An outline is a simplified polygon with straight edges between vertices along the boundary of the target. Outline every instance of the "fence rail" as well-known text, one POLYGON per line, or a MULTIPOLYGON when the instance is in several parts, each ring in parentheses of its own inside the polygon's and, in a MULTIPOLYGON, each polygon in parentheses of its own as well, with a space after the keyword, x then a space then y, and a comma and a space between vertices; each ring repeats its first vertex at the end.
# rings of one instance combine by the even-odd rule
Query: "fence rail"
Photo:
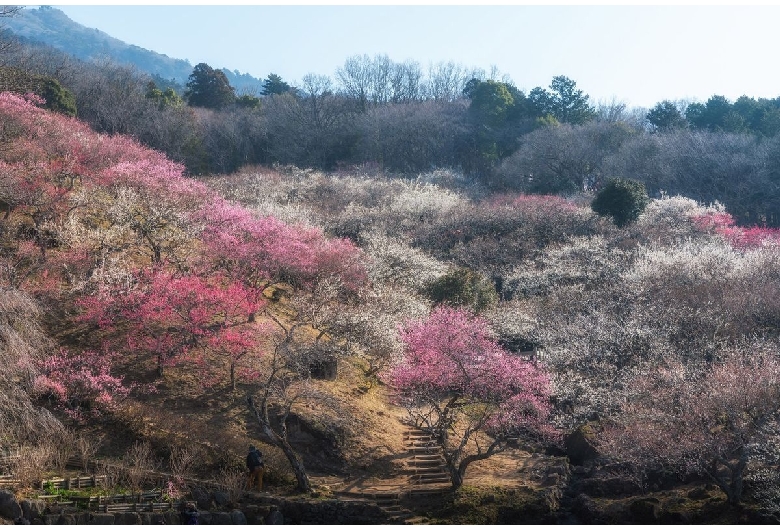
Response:
MULTIPOLYGON (((68 459, 66 467, 93 471, 102 471, 109 474, 95 474, 72 477, 57 477, 44 479, 35 485, 42 490, 46 486, 55 490, 54 494, 38 495, 39 499, 58 506, 72 506, 96 512, 110 513, 129 512, 150 512, 174 510, 178 508, 178 503, 170 501, 163 501, 162 492, 169 481, 173 481, 173 475, 154 471, 145 471, 143 483, 154 490, 133 494, 103 495, 87 495, 71 492, 81 489, 95 487, 104 487, 110 484, 111 474, 121 475, 128 469, 123 465, 106 462, 92 461, 84 462, 80 457, 75 456, 68 459), (56 494, 56 490, 64 491, 56 494)), ((10 468, 13 463, 22 456, 19 448, 0 448, 0 471, 4 464, 10 468)), ((217 490, 225 487, 215 482, 187 477, 186 483, 217 490)), ((0 489, 16 486, 22 482, 11 474, 0 475, 0 489)))

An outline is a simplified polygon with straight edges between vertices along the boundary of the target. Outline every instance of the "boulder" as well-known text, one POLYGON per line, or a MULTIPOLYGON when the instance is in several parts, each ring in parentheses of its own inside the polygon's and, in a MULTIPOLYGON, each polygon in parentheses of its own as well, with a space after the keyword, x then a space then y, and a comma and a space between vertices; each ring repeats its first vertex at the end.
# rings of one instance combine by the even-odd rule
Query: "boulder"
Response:
POLYGON ((642 490, 641 486, 633 477, 617 475, 601 475, 584 479, 580 483, 581 491, 593 497, 607 497, 642 494, 642 490))
POLYGON ((46 509, 46 505, 45 501, 38 499, 23 499, 20 504, 24 518, 31 521, 37 518, 40 518, 46 509))
POLYGON ((247 525, 247 519, 245 515, 242 511, 238 510, 234 510, 230 512, 232 524, 237 525, 247 525))
POLYGON ((164 513, 144 512, 140 514, 143 525, 155 525, 166 524, 165 522, 164 513))
POLYGON ((279 510, 271 510, 265 519, 265 524, 270 525, 284 524, 284 518, 282 514, 279 510))
POLYGON ((597 519, 599 514, 597 505, 593 499, 584 494, 580 494, 572 500, 571 511, 583 524, 591 524, 597 519))
POLYGON ((658 498, 648 498, 644 499, 639 499, 631 503, 629 509, 633 522, 641 524, 656 524, 659 522, 660 502, 658 498))
POLYGON ((196 502, 197 508, 207 510, 211 508, 212 501, 212 497, 209 491, 201 487, 193 487, 191 490, 192 499, 196 502))
POLYGON ((11 521, 23 517, 23 512, 14 494, 8 490, 0 490, 0 517, 11 521))
POLYGON ((133 512, 128 512, 124 513, 120 512, 115 514, 115 525, 138 525, 143 524, 139 513, 133 512))
POLYGON ((567 436, 564 442, 565 451, 570 460, 571 464, 578 466, 589 460, 597 458, 600 454, 595 445, 596 432, 595 427, 592 423, 588 423, 579 427, 567 436))
POLYGON ((210 524, 217 525, 229 525, 233 524, 231 514, 224 512, 212 512, 212 519, 210 524))
POLYGON ((694 500, 701 500, 709 498, 712 496, 708 490, 703 487, 696 487, 689 491, 687 495, 688 498, 694 500))
POLYGON ((93 525, 114 525, 115 519, 114 514, 110 513, 93 513, 91 519, 88 524, 93 525))
POLYGON ((212 497, 215 507, 227 507, 230 503, 230 498, 228 494, 224 492, 220 491, 216 491, 212 493, 212 497))

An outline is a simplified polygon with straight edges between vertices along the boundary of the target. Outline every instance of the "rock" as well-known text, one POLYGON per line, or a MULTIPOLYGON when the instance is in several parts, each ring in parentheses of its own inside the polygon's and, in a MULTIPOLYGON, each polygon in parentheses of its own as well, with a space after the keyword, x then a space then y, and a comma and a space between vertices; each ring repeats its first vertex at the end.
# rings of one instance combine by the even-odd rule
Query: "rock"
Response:
POLYGON ((31 524, 29 520, 23 517, 21 517, 14 519, 14 521, 13 521, 15 525, 29 525, 31 524))
POLYGON ((217 525, 229 525, 233 524, 231 514, 224 512, 212 512, 212 520, 210 524, 217 525))
POLYGON ((143 525, 155 525, 166 524, 164 516, 162 513, 156 513, 144 512, 140 514, 143 525))
POLYGON ((138 525, 142 524, 141 518, 139 514, 134 512, 121 513, 115 513, 115 525, 138 525))
POLYGON ((64 513, 57 516, 57 522, 54 524, 61 525, 73 525, 77 524, 77 518, 72 514, 66 514, 64 513))
POLYGON ((629 508, 633 521, 642 524, 658 524, 660 507, 660 501, 656 498, 648 498, 646 499, 640 499, 632 502, 629 508))
POLYGON ((59 524, 59 520, 61 516, 60 514, 47 514, 43 516, 43 521, 45 525, 54 525, 59 524))
POLYGON ((257 505, 253 504, 249 505, 242 506, 243 512, 247 520, 247 524, 253 525, 256 524, 262 524, 264 520, 265 516, 271 510, 266 510, 267 507, 261 507, 257 505))
POLYGON ((595 521, 598 516, 598 509, 595 501, 585 494, 579 494, 572 502, 571 511, 577 518, 585 524, 589 524, 595 521))
POLYGON ((215 506, 218 507, 227 507, 230 503, 230 499, 229 495, 223 492, 219 491, 214 491, 211 496, 215 506))
POLYGON ((594 497, 607 497, 627 495, 634 495, 642 492, 641 486, 633 478, 624 476, 596 476, 581 480, 581 488, 584 493, 594 497))
POLYGON ((191 490, 191 494, 193 499, 196 503, 198 509, 202 509, 207 510, 211 508, 212 500, 211 494, 206 490, 200 487, 193 487, 191 490))
POLYGON ((78 512, 71 514, 74 520, 74 524, 79 525, 84 525, 89 524, 92 516, 89 512, 78 512))
POLYGON ((234 510, 230 512, 232 524, 237 525, 247 525, 247 519, 245 515, 242 511, 238 510, 234 510))
POLYGON ((31 521, 34 519, 39 518, 44 512, 46 508, 46 504, 45 501, 38 499, 25 499, 21 501, 20 506, 22 510, 23 517, 31 521))
POLYGON ((12 521, 23 516, 23 512, 15 496, 11 491, 5 490, 0 490, 0 517, 12 521))
POLYGON ((549 466, 547 470, 547 474, 556 474, 565 477, 569 475, 569 466, 565 464, 560 464, 558 465, 549 466))
POLYGON ((702 500, 711 497, 710 493, 703 487, 696 487, 689 491, 687 495, 688 498, 694 500, 702 500))
POLYGON ((572 466, 571 470, 572 474, 579 475, 587 475, 590 473, 590 469, 584 466, 572 466))
MULTIPOLYGON (((199 512, 198 521, 200 525, 208 525, 213 524, 213 513, 208 511, 201 510, 199 512)), ((184 524, 183 522, 179 524, 184 524)))
POLYGON ((115 517, 114 514, 108 513, 93 513, 91 519, 88 524, 93 525, 114 525, 115 521, 115 517))
POLYGON ((284 524, 284 518, 282 514, 279 510, 272 510, 265 519, 265 524, 271 525, 284 524))
POLYGON ((566 454, 573 465, 581 465, 587 461, 598 457, 599 453, 594 443, 596 436, 592 422, 579 427, 567 436, 564 443, 566 454))

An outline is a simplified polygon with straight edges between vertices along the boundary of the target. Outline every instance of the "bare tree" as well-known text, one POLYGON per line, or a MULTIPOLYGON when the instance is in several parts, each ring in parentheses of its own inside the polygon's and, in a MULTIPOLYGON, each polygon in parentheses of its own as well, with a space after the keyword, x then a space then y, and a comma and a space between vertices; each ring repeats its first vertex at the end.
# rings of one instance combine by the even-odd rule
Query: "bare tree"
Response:
POLYGON ((76 440, 76 450, 82 464, 82 469, 86 474, 89 470, 90 460, 96 455, 103 441, 104 435, 79 435, 76 440))
POLYGON ((14 16, 20 12, 23 8, 23 6, 10 6, 4 5, 6 6, 0 6, 0 17, 9 17, 14 16))
POLYGON ((389 82, 390 84, 390 101, 394 103, 417 101, 424 97, 423 86, 422 82, 423 76, 419 63, 412 61, 404 61, 406 62, 394 64, 392 70, 389 82))
POLYGON ((195 446, 185 446, 176 445, 171 447, 170 454, 169 463, 171 471, 175 478, 181 478, 188 474, 192 469, 195 463, 201 459, 201 452, 199 448, 195 446))
POLYGON ((437 100, 448 101, 453 101, 463 97, 463 90, 470 79, 475 78, 482 80, 486 77, 485 72, 477 69, 468 69, 462 65, 451 61, 449 62, 442 62, 429 66, 427 85, 427 97, 437 100))
MULTIPOLYGON (((9 35, 7 30, 4 26, 0 25, 0 55, 4 55, 13 50, 18 49, 18 45, 15 39, 10 35, 9 35)), ((16 16, 23 8, 23 6, 0 6, 0 18, 8 18, 16 16)))
POLYGON ((124 470, 124 477, 128 485, 133 492, 139 492, 146 479, 147 474, 156 470, 158 466, 153 456, 151 445, 147 442, 136 441, 132 447, 126 452, 123 458, 124 470))

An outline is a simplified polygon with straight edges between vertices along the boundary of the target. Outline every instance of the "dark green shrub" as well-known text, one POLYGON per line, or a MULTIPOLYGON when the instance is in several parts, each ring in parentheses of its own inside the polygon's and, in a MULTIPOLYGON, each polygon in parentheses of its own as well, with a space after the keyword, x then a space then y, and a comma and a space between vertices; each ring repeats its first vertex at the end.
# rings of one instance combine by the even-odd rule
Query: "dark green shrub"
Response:
POLYGON ((595 198, 590 206, 598 215, 612 217, 615 224, 619 227, 625 226, 636 220, 650 201, 643 183, 628 179, 615 179, 608 182, 595 198))
POLYGON ((496 303, 498 298, 495 288, 492 282, 478 273, 468 268, 458 268, 431 282, 427 287, 424 294, 434 302, 438 304, 448 304, 453 306, 466 307, 477 313, 496 303))

